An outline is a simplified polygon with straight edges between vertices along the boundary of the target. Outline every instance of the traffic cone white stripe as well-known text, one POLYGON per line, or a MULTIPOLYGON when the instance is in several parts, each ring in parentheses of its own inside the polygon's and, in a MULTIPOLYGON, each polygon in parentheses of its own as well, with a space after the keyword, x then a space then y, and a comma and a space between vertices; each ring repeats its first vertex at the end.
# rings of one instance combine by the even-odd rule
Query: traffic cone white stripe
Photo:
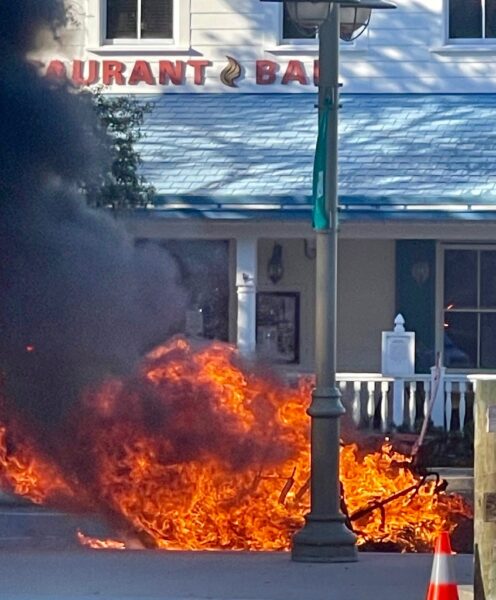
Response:
POLYGON ((435 554, 432 569, 430 582, 433 583, 442 584, 449 583, 453 583, 455 580, 450 558, 450 556, 446 554, 435 554))

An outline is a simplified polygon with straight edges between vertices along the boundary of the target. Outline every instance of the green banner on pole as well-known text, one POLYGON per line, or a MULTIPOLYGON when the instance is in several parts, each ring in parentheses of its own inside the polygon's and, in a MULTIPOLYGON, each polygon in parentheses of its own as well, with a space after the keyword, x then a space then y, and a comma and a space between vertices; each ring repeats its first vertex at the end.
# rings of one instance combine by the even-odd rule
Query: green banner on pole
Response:
POLYGON ((319 118, 318 135, 314 160, 313 179, 313 204, 312 223, 315 230, 329 229, 329 216, 325 199, 325 181, 327 152, 326 151, 328 126, 328 120, 329 110, 323 110, 319 118))

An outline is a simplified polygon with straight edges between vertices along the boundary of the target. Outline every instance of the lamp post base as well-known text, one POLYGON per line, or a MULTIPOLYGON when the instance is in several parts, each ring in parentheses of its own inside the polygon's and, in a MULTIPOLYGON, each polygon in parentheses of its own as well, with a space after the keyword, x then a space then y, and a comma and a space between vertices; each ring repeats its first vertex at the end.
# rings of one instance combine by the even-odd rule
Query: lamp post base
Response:
POLYGON ((358 555, 356 545, 356 536, 344 525, 344 517, 337 515, 333 517, 315 516, 309 513, 305 518, 306 522, 304 527, 294 535, 292 549, 292 560, 298 562, 354 562, 358 560, 358 555))

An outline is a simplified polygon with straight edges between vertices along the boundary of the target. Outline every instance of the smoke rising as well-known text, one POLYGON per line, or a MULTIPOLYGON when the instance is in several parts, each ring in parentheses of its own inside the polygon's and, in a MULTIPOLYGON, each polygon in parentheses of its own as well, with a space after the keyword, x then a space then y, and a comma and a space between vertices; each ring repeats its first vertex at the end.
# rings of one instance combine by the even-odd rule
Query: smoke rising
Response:
POLYGON ((135 247, 133 241, 111 216, 88 208, 78 189, 78 182, 92 177, 98 165, 110 159, 94 150, 103 146, 89 98, 73 92, 68 85, 41 77, 36 67, 26 59, 26 53, 34 49, 37 33, 43 28, 55 28, 64 22, 63 0, 17 0, 0 4, 0 79, 0 257, 0 372, 7 388, 7 394, 26 415, 41 422, 45 431, 61 419, 85 387, 110 374, 129 373, 145 350, 174 331, 182 317, 187 295, 178 282, 178 272, 171 256, 159 247, 135 247))

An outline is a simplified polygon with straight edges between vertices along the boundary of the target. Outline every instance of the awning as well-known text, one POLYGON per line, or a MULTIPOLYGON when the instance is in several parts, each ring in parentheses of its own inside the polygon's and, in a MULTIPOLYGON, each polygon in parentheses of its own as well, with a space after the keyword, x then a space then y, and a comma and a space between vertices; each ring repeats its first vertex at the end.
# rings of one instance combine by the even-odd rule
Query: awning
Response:
MULTIPOLYGON (((310 219, 311 183, 317 124, 314 94, 183 94, 177 93, 143 98, 155 105, 147 118, 139 148, 144 162, 142 172, 157 190, 157 202, 152 214, 168 218, 249 219, 310 219)), ((493 219, 496 213, 496 178, 494 160, 496 156, 496 95, 466 95, 344 94, 340 120, 339 188, 342 219, 493 219)))

